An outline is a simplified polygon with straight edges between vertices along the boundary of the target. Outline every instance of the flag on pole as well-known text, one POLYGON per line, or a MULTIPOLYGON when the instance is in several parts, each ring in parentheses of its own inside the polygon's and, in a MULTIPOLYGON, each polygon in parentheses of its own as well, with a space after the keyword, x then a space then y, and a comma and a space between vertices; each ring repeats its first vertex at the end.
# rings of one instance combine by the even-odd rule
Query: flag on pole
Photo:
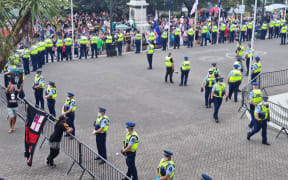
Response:
POLYGON ((218 4, 218 8, 222 7, 221 6, 221 0, 219 0, 218 4))
POLYGON ((191 15, 196 11, 198 4, 198 0, 195 0, 192 8, 191 11, 190 15, 191 15))

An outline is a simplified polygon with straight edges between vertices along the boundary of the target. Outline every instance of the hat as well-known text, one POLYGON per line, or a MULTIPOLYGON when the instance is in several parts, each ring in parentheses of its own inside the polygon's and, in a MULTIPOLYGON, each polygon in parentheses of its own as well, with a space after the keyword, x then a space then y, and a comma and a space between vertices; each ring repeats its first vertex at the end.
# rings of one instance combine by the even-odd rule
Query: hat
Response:
POLYGON ((248 46, 251 47, 251 43, 248 43, 248 46))
POLYGON ((99 107, 99 112, 106 112, 106 109, 102 107, 99 107))
POLYGON ((188 57, 186 56, 185 55, 184 60, 188 60, 188 57))
POLYGON ((237 56, 236 58, 237 60, 241 60, 243 58, 241 56, 237 56))
POLYGON ((216 66, 216 63, 215 62, 210 64, 213 66, 216 66))
POLYGON ((136 124, 132 122, 126 122, 126 127, 129 128, 134 128, 136 124))
POLYGON ((15 65, 18 67, 22 67, 22 64, 19 63, 15 65))
POLYGON ((36 72, 37 73, 41 73, 43 71, 41 69, 37 69, 36 72))
POLYGON ((69 97, 74 96, 74 94, 70 92, 68 92, 67 95, 69 97))
POLYGON ((173 154, 173 152, 166 150, 163 151, 165 156, 172 156, 173 154))
POLYGON ((234 68, 238 69, 239 68, 239 64, 234 64, 234 66, 233 64, 234 68))
POLYGON ((202 180, 212 180, 212 178, 205 174, 200 175, 202 176, 202 180))
POLYGON ((257 82, 254 82, 250 83, 254 86, 256 86, 260 84, 257 82))
POLYGON ((67 119, 65 115, 60 115, 59 117, 59 121, 61 121, 67 119))
POLYGON ((25 48, 29 48, 29 46, 25 44, 24 47, 25 48))
POLYGON ((265 102, 266 101, 268 100, 268 96, 262 96, 262 98, 265 102))
POLYGON ((224 78, 222 77, 220 77, 215 80, 222 82, 223 82, 224 78))
POLYGON ((49 85, 53 85, 54 87, 55 83, 56 82, 51 81, 49 81, 49 85))
POLYGON ((256 57, 255 58, 256 61, 260 61, 260 57, 258 56, 256 57))

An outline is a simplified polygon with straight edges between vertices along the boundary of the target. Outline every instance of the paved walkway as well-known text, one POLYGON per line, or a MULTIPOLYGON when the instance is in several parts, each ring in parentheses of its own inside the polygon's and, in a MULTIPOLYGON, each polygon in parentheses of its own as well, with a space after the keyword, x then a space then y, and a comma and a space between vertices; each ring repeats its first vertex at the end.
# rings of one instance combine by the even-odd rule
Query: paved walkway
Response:
MULTIPOLYGON (((187 87, 179 87, 180 74, 174 74, 174 84, 165 84, 164 79, 165 70, 164 65, 164 59, 167 53, 158 51, 154 54, 153 71, 146 70, 147 64, 146 56, 133 54, 115 58, 102 58, 95 60, 87 60, 49 64, 42 69, 46 81, 52 80, 56 82, 58 93, 56 105, 58 115, 65 100, 67 91, 73 91, 77 102, 76 119, 76 135, 84 142, 95 148, 95 137, 91 135, 93 129, 92 124, 96 117, 98 106, 106 107, 111 120, 111 124, 107 137, 108 159, 122 170, 126 171, 125 159, 121 156, 116 156, 115 153, 120 151, 125 135, 125 121, 136 121, 136 130, 140 137, 140 142, 136 160, 140 180, 150 180, 155 178, 155 169, 162 156, 162 150, 168 149, 174 152, 173 158, 176 164, 175 179, 185 180, 189 179, 198 180, 202 173, 207 173, 216 180, 220 179, 253 180, 257 179, 266 180, 286 180, 288 175, 287 146, 287 137, 281 135, 276 141, 274 138, 277 132, 272 129, 268 129, 268 139, 272 146, 268 147, 262 145, 260 134, 253 136, 250 142, 246 140, 248 119, 239 119, 241 114, 236 112, 241 104, 232 102, 223 103, 219 117, 220 123, 216 124, 212 119, 212 109, 204 109, 204 94, 200 94, 200 85, 211 63, 216 61, 224 78, 231 69, 234 61, 231 57, 236 49, 235 45, 226 44, 213 47, 199 47, 188 49, 184 47, 179 50, 171 50, 175 63, 177 72, 184 56, 190 57, 192 70, 189 75, 189 82, 187 87)), ((4 105, 0 105, 0 112, 2 119, 0 123, 0 140, 3 144, 0 149, 0 154, 3 160, 0 166, 0 175, 10 179, 50 179, 54 178, 61 179, 76 179, 80 174, 80 168, 74 168, 68 177, 63 176, 72 161, 63 154, 56 160, 57 168, 52 170, 45 166, 45 158, 48 152, 47 143, 41 151, 36 151, 33 167, 28 169, 23 158, 24 124, 18 120, 15 134, 7 135, 8 125, 6 121, 7 113, 4 105)), ((279 70, 286 66, 287 46, 279 46, 279 40, 256 41, 256 50, 261 56, 264 71, 279 70)), ((28 99, 34 100, 31 85, 34 77, 28 76, 25 80, 25 89, 28 99)), ((87 174, 83 179, 90 179, 87 174)))

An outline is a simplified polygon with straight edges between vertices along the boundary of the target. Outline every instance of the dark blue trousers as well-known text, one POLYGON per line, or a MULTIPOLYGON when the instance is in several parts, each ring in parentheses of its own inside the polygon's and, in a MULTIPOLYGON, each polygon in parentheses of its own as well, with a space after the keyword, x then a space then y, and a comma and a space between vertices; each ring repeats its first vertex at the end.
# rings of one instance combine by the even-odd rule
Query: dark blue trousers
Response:
POLYGON ((63 50, 62 52, 63 47, 59 47, 61 46, 57 47, 57 60, 59 63, 61 57, 61 61, 63 61, 63 50))
POLYGON ((212 44, 216 44, 217 42, 217 32, 212 32, 212 44))
POLYGON ((240 36, 239 41, 242 42, 242 41, 245 42, 245 31, 241 31, 240 34, 240 36))
POLYGON ((37 69, 37 54, 35 55, 31 55, 31 59, 33 68, 33 71, 36 71, 37 69))
POLYGON ((255 118, 254 114, 255 108, 256 107, 252 104, 250 104, 250 110, 251 120, 249 124, 250 129, 251 128, 254 127, 256 122, 254 121, 256 121, 255 118))
POLYGON ((136 53, 140 53, 141 44, 141 40, 137 40, 135 41, 136 49, 136 53))
POLYGON ((194 36, 188 35, 188 48, 193 47, 194 36))
POLYGON ((161 38, 162 48, 163 46, 163 51, 166 51, 167 45, 167 38, 161 38))
POLYGON ((47 102, 48 109, 50 114, 54 116, 55 117, 56 117, 55 104, 56 103, 55 99, 48 99, 47 102))
POLYGON ((278 38, 279 36, 280 28, 279 27, 275 27, 274 36, 274 38, 278 38))
POLYGON ((220 31, 220 36, 219 43, 224 43, 224 31, 220 31))
POLYGON ((98 154, 104 158, 105 159, 107 159, 106 144, 106 133, 99 133, 101 134, 97 134, 96 137, 96 143, 98 151, 98 154))
POLYGON ((152 69, 152 66, 153 54, 147 54, 147 58, 149 66, 149 69, 152 69))
POLYGON ((41 104, 41 109, 45 110, 44 109, 44 102, 43 93, 43 89, 39 89, 35 90, 34 94, 36 102, 36 106, 39 107, 39 101, 41 104))
POLYGON ((273 28, 269 28, 269 34, 268 39, 273 39, 273 28))
POLYGON ((75 128, 74 124, 75 116, 75 112, 70 112, 72 113, 67 114, 67 118, 68 117, 66 121, 66 122, 69 126, 69 127, 73 128, 73 130, 71 134, 75 136, 75 128))
POLYGON ((129 177, 133 176, 131 177, 134 177, 132 179, 134 180, 138 180, 137 170, 136 168, 135 161, 136 153, 134 153, 126 157, 126 164, 128 167, 128 172, 125 174, 129 177))
POLYGON ((72 46, 65 46, 66 60, 67 62, 68 60, 68 55, 70 58, 70 62, 72 60, 71 47, 72 46))
POLYGON ((91 57, 94 58, 94 53, 95 55, 95 57, 98 58, 97 45, 98 44, 91 44, 91 57))
POLYGON ((11 78, 7 76, 9 75, 4 75, 4 84, 6 88, 8 87, 10 79, 11 78))
MULTIPOLYGON (((22 99, 26 98, 25 97, 25 94, 23 88, 22 90, 19 94, 19 98, 22 99)), ((17 83, 17 88, 20 89, 21 85, 20 83, 17 83)))
POLYGON ((206 87, 205 88, 205 105, 206 107, 211 106, 211 94, 212 88, 206 87))
POLYGON ((176 46, 179 50, 180 44, 180 36, 179 35, 175 35, 174 45, 174 49, 176 49, 176 46))
POLYGON ((205 46, 207 46, 207 38, 206 37, 207 33, 202 33, 201 38, 201 45, 202 47, 205 40, 205 46))
POLYGON ((234 101, 237 102, 238 90, 241 83, 241 81, 236 82, 230 83, 229 81, 229 91, 228 95, 229 99, 231 99, 233 92, 234 94, 234 101))
POLYGON ((263 30, 262 28, 261 33, 261 39, 264 40, 265 40, 267 31, 267 29, 265 29, 263 30))
POLYGON ((23 58, 23 66, 25 75, 30 74, 29 62, 29 58, 23 58))
POLYGON ((281 45, 285 45, 286 43, 286 38, 287 34, 285 33, 281 33, 281 45))
POLYGON ((45 65, 45 62, 46 50, 42 50, 44 51, 40 51, 38 54, 40 55, 41 67, 43 66, 41 65, 45 65))
POLYGON ((216 120, 218 120, 218 113, 222 103, 223 98, 215 97, 213 97, 214 107, 214 111, 213 118, 216 120))
POLYGON ((80 58, 78 59, 80 59, 85 56, 85 59, 87 59, 87 46, 85 44, 81 44, 83 45, 80 45, 80 58))
POLYGON ((255 125, 252 131, 249 132, 248 135, 250 137, 257 133, 258 132, 262 129, 262 143, 267 143, 267 120, 260 120, 262 121, 255 120, 255 125))
POLYGON ((247 29, 247 41, 250 41, 252 37, 252 29, 247 29))
POLYGON ((122 54, 122 43, 124 42, 120 41, 122 42, 117 42, 118 54, 120 57, 122 54))
POLYGON ((234 43, 235 35, 235 31, 231 31, 230 33, 230 37, 229 41, 230 43, 234 43))
POLYGON ((46 47, 46 63, 48 63, 48 55, 49 53, 51 58, 52 64, 54 62, 53 55, 52 47, 46 47))
POLYGON ((189 73, 189 70, 185 70, 187 71, 181 71, 181 84, 180 82, 181 87, 183 85, 185 85, 186 87, 189 73))

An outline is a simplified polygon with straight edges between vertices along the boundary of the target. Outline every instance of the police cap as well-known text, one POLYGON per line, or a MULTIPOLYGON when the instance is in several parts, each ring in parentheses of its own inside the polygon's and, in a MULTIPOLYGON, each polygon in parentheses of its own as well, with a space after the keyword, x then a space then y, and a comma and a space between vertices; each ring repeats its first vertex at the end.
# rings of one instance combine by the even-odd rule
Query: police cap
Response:
POLYGON ((49 81, 49 85, 50 85, 54 86, 55 84, 55 82, 51 81, 49 81))
POLYGON ((164 154, 166 157, 174 155, 173 154, 173 152, 166 150, 162 151, 164 152, 164 154))
POLYGON ((239 64, 234 64, 234 66, 233 64, 234 68, 238 69, 239 68, 239 64))
POLYGON ((74 97, 74 94, 70 92, 68 92, 67 95, 69 97, 74 97))
POLYGON ((102 107, 97 108, 99 109, 99 112, 106 112, 106 109, 102 107))
POLYGON ((256 61, 260 61, 260 57, 258 56, 256 57, 255 58, 256 61))
POLYGON ((220 77, 215 80, 222 82, 223 82, 224 78, 222 77, 220 77))
POLYGON ((202 176, 202 180, 212 180, 212 178, 205 174, 200 175, 202 176))
POLYGON ((186 55, 184 58, 184 60, 188 60, 189 59, 186 55))
POLYGON ((262 96, 262 98, 265 102, 266 101, 268 100, 268 96, 262 96))
POLYGON ((260 84, 257 82, 252 82, 251 84, 254 86, 258 86, 260 84))
POLYGON ((43 71, 41 69, 37 69, 36 72, 37 73, 41 73, 43 71))
POLYGON ((134 128, 136 124, 132 122, 126 122, 126 127, 129 128, 134 128))
POLYGON ((210 64, 213 66, 216 66, 216 63, 215 62, 210 64))

